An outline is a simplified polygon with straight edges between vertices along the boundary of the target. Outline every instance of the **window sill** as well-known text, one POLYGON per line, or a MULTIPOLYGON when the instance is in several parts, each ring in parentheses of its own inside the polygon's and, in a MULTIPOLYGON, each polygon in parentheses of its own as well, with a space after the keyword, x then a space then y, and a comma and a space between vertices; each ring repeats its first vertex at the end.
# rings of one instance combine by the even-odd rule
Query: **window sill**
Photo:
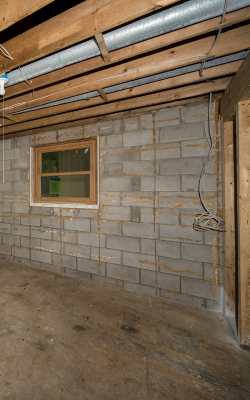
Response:
POLYGON ((34 202, 30 201, 30 206, 39 207, 61 208, 63 209, 67 208, 74 209, 98 209, 100 205, 96 204, 90 205, 86 204, 82 204, 78 203, 79 204, 73 203, 50 203, 42 203, 34 202))

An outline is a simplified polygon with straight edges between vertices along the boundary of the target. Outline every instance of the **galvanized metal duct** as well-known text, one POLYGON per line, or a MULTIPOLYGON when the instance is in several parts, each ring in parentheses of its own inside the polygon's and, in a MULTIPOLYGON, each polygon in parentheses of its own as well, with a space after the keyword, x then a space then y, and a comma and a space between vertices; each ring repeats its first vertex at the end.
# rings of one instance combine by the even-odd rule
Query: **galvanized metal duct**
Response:
MULTIPOLYGON (((200 70, 200 62, 192 65, 157 74, 127 82, 116 85, 111 86, 104 88, 104 92, 107 94, 116 92, 134 87, 140 86, 146 84, 156 82, 165 79, 182 75, 200 70)), ((23 110, 12 113, 13 115, 46 108, 69 103, 81 100, 88 100, 95 97, 100 96, 99 91, 93 91, 86 93, 52 102, 42 105, 33 107, 23 110)), ((225 64, 236 61, 245 59, 250 51, 248 50, 221 57, 207 61, 205 65, 205 69, 225 64)))
MULTIPOLYGON (((171 7, 150 16, 104 34, 104 39, 109 52, 154 37, 203 21, 222 15, 225 2, 225 0, 189 0, 182 4, 171 7)), ((22 67, 22 71, 28 80, 64 67, 96 56, 101 54, 95 39, 91 39, 82 43, 39 60, 22 67)), ((227 12, 231 12, 246 7, 250 5, 250 0, 229 0, 227 8, 227 12)), ((19 69, 8 72, 9 83, 5 86, 11 86, 20 82, 25 81, 19 69)))

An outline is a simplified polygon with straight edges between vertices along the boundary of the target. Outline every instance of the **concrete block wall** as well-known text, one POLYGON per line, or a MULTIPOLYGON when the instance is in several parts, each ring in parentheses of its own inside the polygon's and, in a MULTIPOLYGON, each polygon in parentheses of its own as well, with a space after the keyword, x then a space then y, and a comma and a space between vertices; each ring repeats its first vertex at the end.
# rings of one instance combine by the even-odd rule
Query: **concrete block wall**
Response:
MULTIPOLYGON (((208 104, 154 112, 127 118, 9 139, 5 140, 5 183, 0 183, 0 246, 1 258, 32 267, 115 286, 140 293, 215 310, 221 309, 222 255, 222 239, 220 234, 194 231, 192 226, 195 215, 202 211, 197 190, 200 171, 209 149, 206 137, 208 126, 208 104), (98 210, 31 207, 29 203, 29 154, 30 146, 100 136, 100 206, 98 210)), ((220 133, 217 114, 215 105, 212 114, 214 138, 214 151, 204 178, 203 193, 206 204, 215 213, 221 217, 220 133)), ((2 165, 0 161, 0 174, 2 174, 2 165)))

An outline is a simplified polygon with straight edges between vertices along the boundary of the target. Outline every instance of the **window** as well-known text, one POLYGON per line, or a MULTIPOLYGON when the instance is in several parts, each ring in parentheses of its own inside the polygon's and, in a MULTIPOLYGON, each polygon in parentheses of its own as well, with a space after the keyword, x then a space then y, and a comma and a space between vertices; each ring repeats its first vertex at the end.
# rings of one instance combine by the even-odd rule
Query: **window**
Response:
POLYGON ((82 141, 59 144, 53 144, 34 148, 33 156, 34 160, 33 179, 33 202, 38 203, 67 203, 80 203, 92 205, 97 203, 97 139, 91 139, 82 141))

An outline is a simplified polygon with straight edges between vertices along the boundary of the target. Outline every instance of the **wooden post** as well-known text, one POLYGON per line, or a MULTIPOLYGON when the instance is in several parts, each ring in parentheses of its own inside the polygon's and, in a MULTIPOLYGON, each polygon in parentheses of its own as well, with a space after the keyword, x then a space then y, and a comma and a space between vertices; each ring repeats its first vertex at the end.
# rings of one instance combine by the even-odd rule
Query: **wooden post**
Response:
POLYGON ((235 275, 236 271, 235 258, 235 248, 236 244, 235 227, 235 170, 234 172, 235 164, 234 165, 235 159, 234 126, 234 122, 232 121, 224 123, 222 131, 223 131, 223 177, 223 215, 225 222, 226 231, 223 235, 223 260, 224 269, 223 273, 224 283, 224 291, 225 295, 224 310, 225 315, 229 317, 236 317, 236 282, 235 275))
POLYGON ((241 345, 249 347, 250 345, 250 100, 238 103, 237 110, 237 179, 238 183, 237 204, 238 236, 238 252, 239 286, 239 337, 241 345))

